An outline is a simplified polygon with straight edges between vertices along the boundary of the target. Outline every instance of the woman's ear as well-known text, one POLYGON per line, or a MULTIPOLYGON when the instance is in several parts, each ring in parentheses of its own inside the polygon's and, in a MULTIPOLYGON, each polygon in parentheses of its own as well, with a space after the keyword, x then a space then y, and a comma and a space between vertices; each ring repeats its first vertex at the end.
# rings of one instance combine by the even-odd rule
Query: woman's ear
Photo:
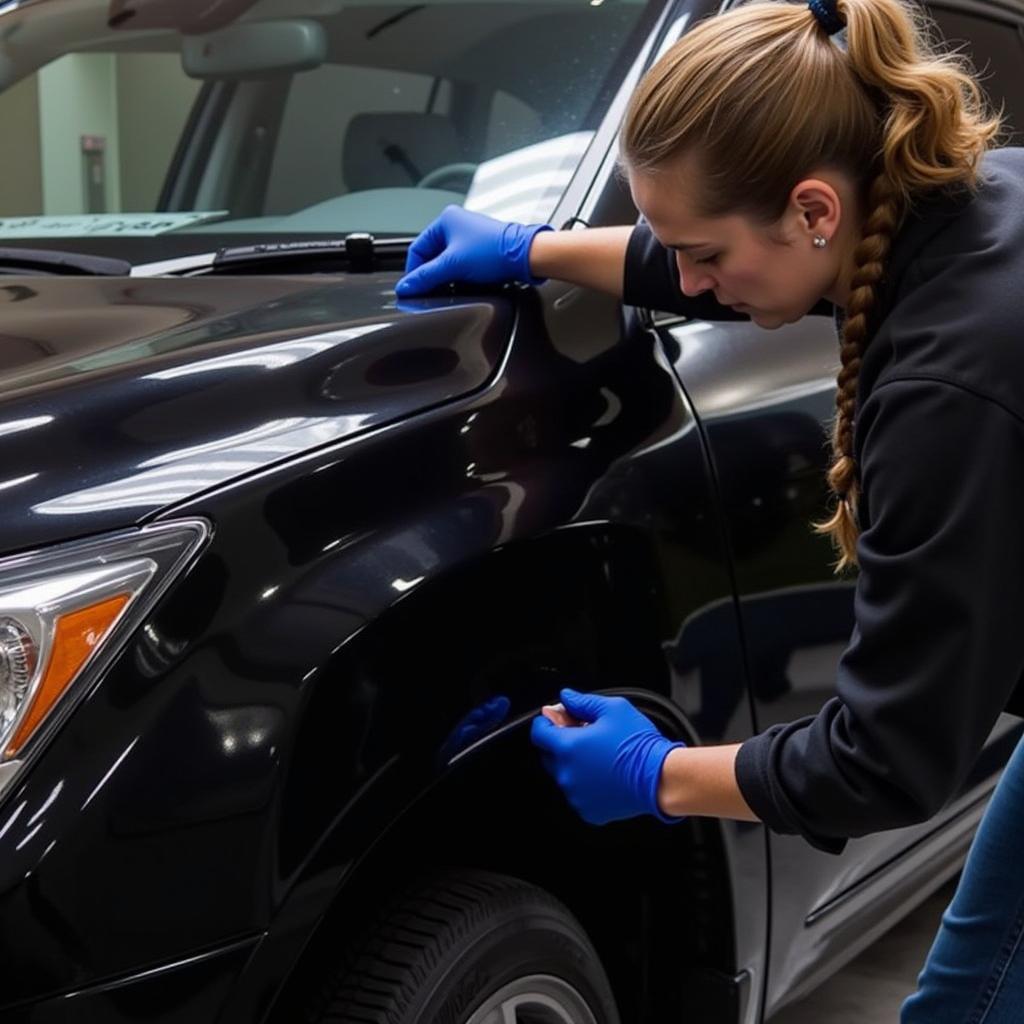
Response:
POLYGON ((810 178, 800 181, 792 190, 790 196, 790 210, 798 230, 806 235, 809 241, 819 234, 830 240, 838 231, 842 213, 842 201, 835 187, 823 178, 810 178))

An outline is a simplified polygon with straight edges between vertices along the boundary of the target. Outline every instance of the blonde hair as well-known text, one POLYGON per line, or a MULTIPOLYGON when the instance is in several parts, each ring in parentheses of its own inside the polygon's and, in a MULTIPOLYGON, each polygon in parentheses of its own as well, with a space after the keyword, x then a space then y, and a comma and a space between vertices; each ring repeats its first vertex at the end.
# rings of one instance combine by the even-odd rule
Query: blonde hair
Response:
POLYGON ((632 96, 622 133, 621 158, 629 169, 649 171, 691 151, 700 169, 699 214, 708 218, 740 213, 765 226, 777 223, 786 208, 792 187, 814 168, 828 166, 845 172, 856 184, 863 217, 841 342, 829 483, 837 502, 830 519, 813 525, 818 533, 830 535, 838 555, 836 572, 856 563, 858 479, 853 452, 853 425, 861 357, 874 329, 877 295, 892 239, 916 196, 931 189, 978 189, 980 159, 1001 133, 1002 113, 994 114, 962 54, 941 51, 927 14, 898 0, 840 0, 834 5, 845 27, 845 49, 830 38, 807 4, 759 0, 698 23, 649 70, 632 96))

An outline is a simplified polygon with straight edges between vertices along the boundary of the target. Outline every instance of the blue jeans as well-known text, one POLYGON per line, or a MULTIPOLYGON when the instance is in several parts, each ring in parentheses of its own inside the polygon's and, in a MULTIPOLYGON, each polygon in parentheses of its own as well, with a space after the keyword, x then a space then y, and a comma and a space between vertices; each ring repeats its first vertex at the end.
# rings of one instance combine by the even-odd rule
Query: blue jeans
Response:
POLYGON ((1024 1019, 1024 738, 1012 754, 978 828, 953 899, 943 915, 941 926, 918 980, 918 991, 902 1004, 900 1024, 1020 1024, 1024 1019))

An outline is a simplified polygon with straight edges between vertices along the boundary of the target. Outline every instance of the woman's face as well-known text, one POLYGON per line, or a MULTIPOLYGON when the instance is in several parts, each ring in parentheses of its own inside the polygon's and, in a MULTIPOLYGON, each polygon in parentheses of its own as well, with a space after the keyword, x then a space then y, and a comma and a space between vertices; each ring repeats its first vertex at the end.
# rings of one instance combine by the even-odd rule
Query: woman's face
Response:
POLYGON ((818 171, 795 186, 781 221, 767 228, 740 214, 708 219, 697 216, 693 199, 696 169, 684 158, 652 172, 629 171, 630 185, 635 204, 647 220, 656 238, 675 253, 681 291, 690 297, 711 291, 719 301, 749 315, 757 325, 772 329, 801 318, 823 297, 845 306, 853 243, 848 237, 853 217, 842 218, 842 199, 851 210, 854 195, 844 174, 829 170, 818 171), (824 249, 813 245, 815 234, 828 239, 824 249))

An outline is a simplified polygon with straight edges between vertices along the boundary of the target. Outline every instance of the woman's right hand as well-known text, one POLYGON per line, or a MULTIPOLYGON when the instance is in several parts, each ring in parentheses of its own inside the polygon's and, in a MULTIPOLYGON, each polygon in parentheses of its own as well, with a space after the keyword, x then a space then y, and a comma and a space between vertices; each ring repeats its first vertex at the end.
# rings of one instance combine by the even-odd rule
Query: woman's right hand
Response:
POLYGON ((539 284, 545 280, 530 273, 529 250, 537 232, 554 230, 548 224, 527 225, 502 221, 450 204, 413 242, 408 252, 405 275, 397 283, 395 290, 400 299, 422 295, 446 284, 458 281, 482 284, 493 284, 514 281, 539 284))

